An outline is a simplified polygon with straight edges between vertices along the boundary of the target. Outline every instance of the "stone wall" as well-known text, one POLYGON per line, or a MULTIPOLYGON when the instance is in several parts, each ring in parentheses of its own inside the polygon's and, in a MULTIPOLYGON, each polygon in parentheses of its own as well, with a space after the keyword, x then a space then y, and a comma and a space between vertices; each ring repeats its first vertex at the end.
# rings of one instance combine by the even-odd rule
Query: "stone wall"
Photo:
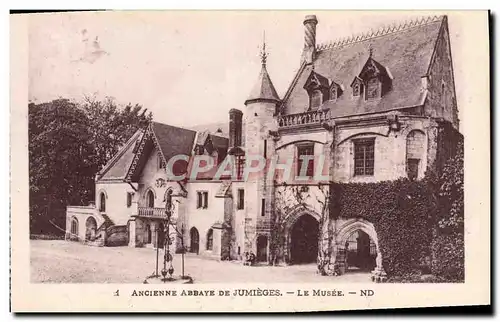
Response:
POLYGON ((439 117, 451 122, 457 130, 459 126, 457 103, 455 93, 455 87, 453 75, 453 70, 449 39, 449 32, 446 24, 444 24, 437 42, 434 57, 428 77, 427 84, 428 96, 427 94, 426 114, 435 117, 439 117))
POLYGON ((186 211, 186 244, 189 248, 191 241, 189 231, 194 227, 199 231, 199 254, 208 257, 220 258, 221 254, 221 234, 217 229, 211 228, 215 224, 224 222, 224 198, 214 198, 223 182, 208 180, 204 181, 189 182, 187 185, 187 195, 185 211, 186 211), (208 206, 206 209, 197 207, 197 191, 204 191, 208 192, 208 206), (214 246, 212 251, 206 249, 207 235, 209 229, 213 229, 214 233, 213 238, 213 244, 214 246))
POLYGON ((106 200, 106 210, 104 213, 112 220, 115 225, 126 225, 133 212, 133 206, 127 206, 127 193, 135 193, 134 189, 129 184, 121 182, 108 182, 102 181, 96 183, 96 195, 95 199, 96 207, 99 210, 101 193, 104 193, 106 200))

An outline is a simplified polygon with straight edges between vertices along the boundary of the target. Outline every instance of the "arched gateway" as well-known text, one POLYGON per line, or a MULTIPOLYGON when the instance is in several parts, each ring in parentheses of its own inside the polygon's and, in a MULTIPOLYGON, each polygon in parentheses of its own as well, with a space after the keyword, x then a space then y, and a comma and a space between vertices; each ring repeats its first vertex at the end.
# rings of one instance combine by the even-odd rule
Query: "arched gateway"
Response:
POLYGON ((335 261, 338 265, 341 275, 348 271, 349 267, 354 267, 361 270, 373 270, 377 274, 383 274, 382 257, 378 243, 378 237, 373 225, 369 222, 363 219, 350 219, 341 224, 337 231, 335 240, 336 242, 336 257, 335 261))
POLYGON ((320 233, 319 221, 320 215, 311 208, 302 206, 299 206, 292 210, 285 219, 285 228, 286 242, 285 249, 287 254, 286 258, 288 263, 292 264, 315 263, 318 256, 318 248, 320 233))

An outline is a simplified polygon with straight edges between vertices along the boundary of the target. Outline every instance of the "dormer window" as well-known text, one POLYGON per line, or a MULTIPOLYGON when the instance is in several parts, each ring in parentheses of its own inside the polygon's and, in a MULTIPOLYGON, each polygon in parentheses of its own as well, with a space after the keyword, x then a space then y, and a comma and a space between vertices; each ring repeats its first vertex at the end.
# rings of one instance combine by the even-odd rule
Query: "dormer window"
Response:
POLYGON ((358 76, 356 76, 352 83, 353 96, 363 96, 366 101, 383 97, 392 87, 392 78, 391 74, 387 68, 376 61, 370 56, 358 76))
POLYGON ((334 82, 333 81, 330 87, 330 95, 329 99, 335 101, 336 99, 342 95, 342 90, 341 86, 334 82))
POLYGON ((323 97, 322 92, 318 89, 316 89, 312 91, 310 95, 310 110, 316 110, 319 108, 323 101, 323 97))
POLYGON ((381 89, 381 83, 378 78, 374 77, 372 77, 367 81, 366 92, 366 98, 367 100, 371 99, 375 99, 380 97, 381 89))
POLYGON ((363 91, 363 84, 362 80, 358 77, 356 77, 353 82, 352 85, 352 92, 354 97, 358 97, 358 96, 362 95, 363 91))
POLYGON ((303 88, 308 92, 309 98, 309 110, 316 110, 322 105, 324 101, 328 100, 329 90, 328 79, 312 71, 303 88))

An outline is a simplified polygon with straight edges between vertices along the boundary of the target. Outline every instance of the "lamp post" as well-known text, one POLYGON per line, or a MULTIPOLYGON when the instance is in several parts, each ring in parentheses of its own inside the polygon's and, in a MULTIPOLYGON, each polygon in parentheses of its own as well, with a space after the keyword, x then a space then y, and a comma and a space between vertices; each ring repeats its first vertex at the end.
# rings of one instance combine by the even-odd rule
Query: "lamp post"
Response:
POLYGON ((158 265, 159 263, 159 249, 160 247, 159 242, 159 238, 160 228, 158 227, 156 227, 156 264, 155 277, 159 277, 158 265))
POLYGON ((167 281, 171 281, 173 278, 174 269, 173 266, 173 257, 170 253, 170 234, 169 234, 172 212, 172 190, 168 190, 166 197, 165 209, 166 219, 165 230, 164 247, 164 259, 163 268, 161 272, 163 277, 162 281, 165 283, 167 281), (170 266, 167 271, 167 262, 169 262, 170 266), (168 278, 167 276, 168 273, 168 278))
MULTIPOLYGON (((172 203, 172 192, 170 189, 165 196, 165 216, 163 221, 164 229, 157 228, 157 250, 156 271, 156 275, 151 275, 145 279, 144 284, 155 283, 164 283, 169 282, 187 284, 193 284, 193 279, 189 276, 184 276, 184 240, 182 237, 181 242, 183 250, 182 255, 182 275, 178 277, 174 277, 173 256, 170 249, 171 242, 170 235, 170 226, 172 223, 173 204, 172 203), (164 252, 163 259, 163 267, 160 272, 158 272, 159 266, 159 259, 160 247, 163 247, 164 252), (163 236, 159 236, 161 232, 163 236)), ((183 235, 184 231, 184 225, 182 225, 181 233, 177 227, 172 227, 174 233, 183 235)))

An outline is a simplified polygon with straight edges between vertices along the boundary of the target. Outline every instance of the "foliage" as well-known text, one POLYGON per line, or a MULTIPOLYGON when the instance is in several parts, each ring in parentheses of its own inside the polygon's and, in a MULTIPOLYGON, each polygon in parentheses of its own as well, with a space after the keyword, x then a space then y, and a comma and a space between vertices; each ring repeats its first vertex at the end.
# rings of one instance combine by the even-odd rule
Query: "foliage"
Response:
POLYGON ((128 105, 121 110, 110 98, 103 102, 87 99, 84 105, 65 99, 58 99, 50 102, 38 104, 30 103, 28 107, 29 155, 30 223, 31 233, 62 233, 58 227, 65 228, 65 209, 67 205, 84 205, 93 200, 94 192, 94 176, 112 154, 116 152, 137 129, 144 126, 151 118, 151 114, 145 115, 145 110, 141 111, 142 107, 128 105))
POLYGON ((287 216, 292 208, 299 207, 306 207, 314 205, 320 216, 318 225, 319 229, 318 252, 318 257, 317 261, 318 267, 318 272, 323 275, 330 274, 329 270, 331 246, 328 238, 323 238, 328 236, 328 221, 330 201, 330 192, 329 185, 323 184, 309 186, 299 185, 285 185, 277 186, 275 194, 276 196, 273 207, 272 226, 271 235, 270 252, 271 264, 274 265, 286 261, 286 224, 287 216))
POLYGON ((432 265, 432 270, 434 274, 442 276, 451 281, 463 281, 465 276, 464 269, 464 175, 463 168, 464 154, 463 141, 458 144, 457 153, 449 159, 444 166, 442 175, 440 179, 439 198, 439 210, 437 220, 437 226, 432 245, 433 254, 432 265))
MULTIPOLYGON (((321 212, 320 227, 326 228, 328 219, 365 219, 373 224, 376 232, 379 246, 383 259, 384 268, 391 280, 402 282, 438 282, 461 281, 464 277, 463 202, 463 144, 460 142, 457 149, 458 153, 449 159, 442 170, 440 178, 435 171, 428 171, 424 180, 414 181, 406 179, 373 183, 334 183, 328 186, 324 185, 315 186, 285 185, 276 188, 270 251, 272 265, 285 260, 286 255, 285 223, 292 208, 316 204, 317 210, 321 212), (322 193, 312 193, 318 190, 322 193)), ((320 240, 318 259, 318 269, 321 274, 329 275, 329 262, 331 245, 322 245, 320 240)))
POLYGON ((95 158, 94 163, 98 164, 99 168, 101 167, 117 153, 119 148, 135 133, 138 128, 143 128, 152 120, 152 116, 151 112, 147 113, 147 109, 142 109, 142 106, 129 104, 122 108, 119 107, 114 100, 110 98, 100 101, 93 97, 86 97, 80 107, 87 117, 91 125, 89 128, 91 143, 95 150, 95 158))
POLYGON ((389 275, 401 275, 413 271, 422 270, 426 265, 430 265, 430 243, 432 235, 432 225, 436 207, 435 208, 436 197, 431 185, 426 181, 411 181, 407 179, 374 183, 341 183, 333 184, 332 189, 333 198, 332 213, 333 218, 341 217, 346 219, 355 218, 362 218, 372 223, 377 233, 379 246, 383 259, 384 268, 389 275))

